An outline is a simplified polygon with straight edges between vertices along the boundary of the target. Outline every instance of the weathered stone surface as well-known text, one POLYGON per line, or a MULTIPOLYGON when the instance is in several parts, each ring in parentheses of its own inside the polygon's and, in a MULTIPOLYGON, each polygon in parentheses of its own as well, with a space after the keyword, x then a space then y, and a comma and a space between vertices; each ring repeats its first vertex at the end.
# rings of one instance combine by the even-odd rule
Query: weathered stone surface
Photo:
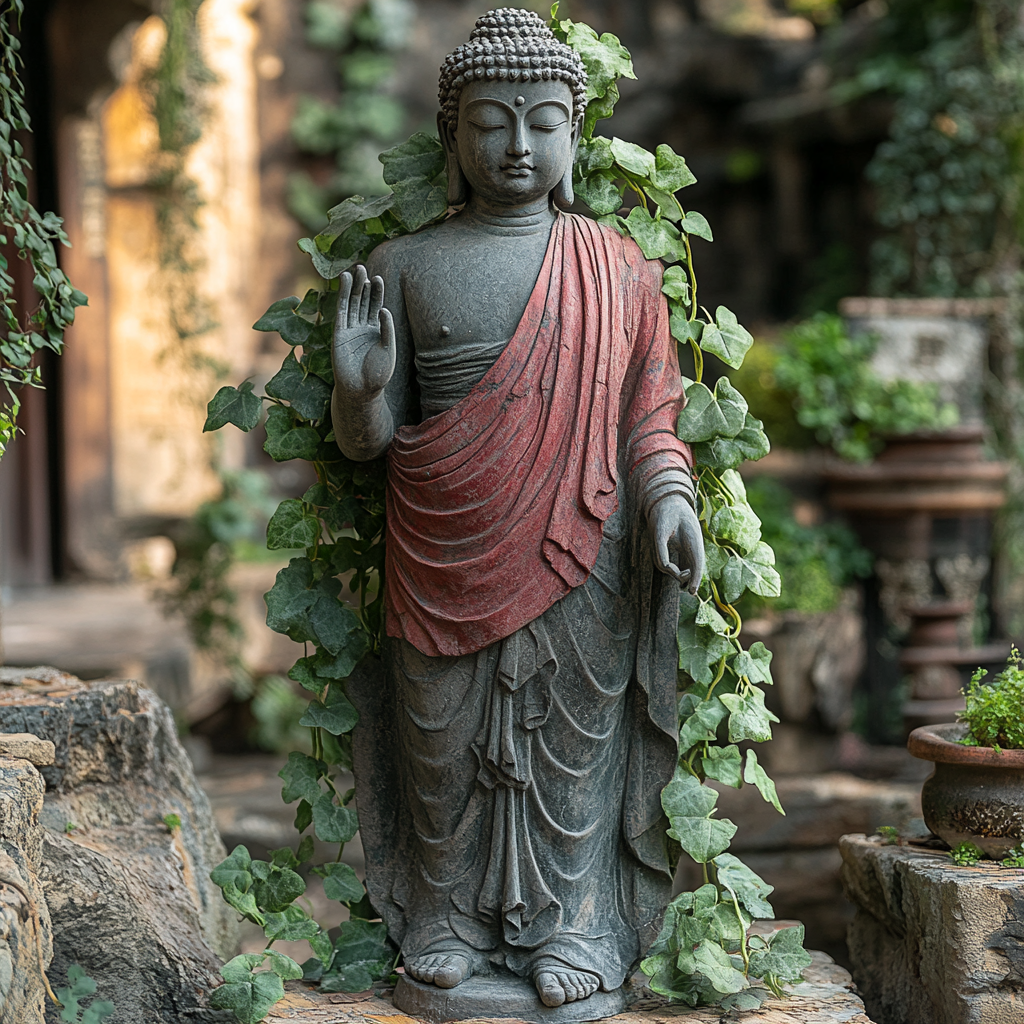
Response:
POLYGON ((21 759, 26 760, 36 766, 53 765, 55 757, 55 747, 52 741, 42 739, 29 733, 9 733, 0 735, 0 757, 21 759))
POLYGON ((871 1015, 882 1024, 1019 1024, 1024 1018, 1024 871, 984 862, 974 867, 956 868, 945 853, 920 847, 883 845, 880 839, 851 834, 840 841, 845 892, 858 908, 848 937, 854 977, 871 1015))
MULTIPOLYGON (((112 1024, 172 1024, 205 1018, 204 995, 218 980, 219 959, 231 956, 237 943, 237 920, 207 876, 225 854, 205 795, 198 786, 168 709, 154 694, 129 681, 102 681, 88 684, 62 674, 24 669, 24 684, 7 668, 0 689, 0 730, 32 733, 55 744, 54 764, 40 769, 47 786, 39 818, 41 825, 39 877, 45 891, 54 933, 53 962, 49 973, 56 987, 64 983, 69 965, 77 962, 97 983, 99 997, 112 999, 118 1008, 112 1024), (162 820, 172 813, 182 822, 173 833, 162 820)), ((59 1011, 50 1005, 45 1020, 55 1023, 59 1011)))
MULTIPOLYGON (((750 1024, 872 1024, 854 990, 850 975, 823 953, 811 951, 813 962, 804 972, 804 982, 788 988, 786 999, 771 999, 758 1010, 723 1017, 721 1011, 708 1009, 692 1010, 685 1006, 673 1005, 641 988, 630 986, 631 1004, 627 1011, 607 1020, 621 1024, 662 1024, 675 1017, 691 1024, 720 1024, 725 1020, 741 1020, 750 1024)), ((321 993, 296 982, 289 982, 285 999, 267 1014, 267 1022, 289 1021, 295 1024, 417 1024, 417 1019, 398 1012, 389 1000, 367 993, 355 995, 321 993)), ((476 1018, 473 1024, 479 1024, 488 1018, 476 1018)), ((513 1024, 507 1017, 499 1024, 513 1024)))
POLYGON ((25 760, 0 757, 0 1024, 43 1024, 45 988, 43 970, 53 957, 52 927, 39 875, 43 853, 44 829, 39 825, 38 818, 43 805, 45 785, 38 771, 25 760))

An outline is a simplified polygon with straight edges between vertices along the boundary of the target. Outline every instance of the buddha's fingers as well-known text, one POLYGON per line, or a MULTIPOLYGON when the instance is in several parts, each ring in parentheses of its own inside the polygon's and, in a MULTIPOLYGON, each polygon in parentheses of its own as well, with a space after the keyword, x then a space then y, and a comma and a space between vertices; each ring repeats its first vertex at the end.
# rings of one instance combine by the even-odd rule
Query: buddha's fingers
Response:
POLYGON ((337 338, 340 332, 348 327, 348 313, 353 281, 352 273, 345 271, 339 279, 339 294, 335 322, 335 338, 337 338))
POLYGON ((348 305, 348 328, 360 327, 360 318, 363 296, 363 291, 367 282, 367 274, 364 266, 360 264, 356 266, 352 284, 352 292, 351 299, 348 305))
POLYGON ((368 321, 372 324, 377 322, 384 300, 384 284, 383 279, 379 276, 374 276, 371 280, 371 282, 368 317, 368 321))

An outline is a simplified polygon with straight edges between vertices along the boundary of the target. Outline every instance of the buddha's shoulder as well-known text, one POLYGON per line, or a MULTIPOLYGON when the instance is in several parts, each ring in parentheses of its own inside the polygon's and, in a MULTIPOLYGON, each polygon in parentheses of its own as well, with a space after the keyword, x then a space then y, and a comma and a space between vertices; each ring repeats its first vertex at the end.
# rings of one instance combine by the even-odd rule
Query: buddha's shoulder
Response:
POLYGON ((448 221, 439 224, 430 226, 413 233, 384 241, 373 250, 367 261, 367 267, 371 274, 379 274, 386 277, 390 275, 399 274, 437 252, 438 244, 453 232, 448 221))

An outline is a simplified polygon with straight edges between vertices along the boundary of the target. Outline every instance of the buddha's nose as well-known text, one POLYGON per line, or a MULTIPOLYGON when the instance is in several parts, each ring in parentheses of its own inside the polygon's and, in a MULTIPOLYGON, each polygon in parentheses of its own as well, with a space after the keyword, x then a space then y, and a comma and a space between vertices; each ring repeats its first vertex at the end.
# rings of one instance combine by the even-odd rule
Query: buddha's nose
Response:
POLYGON ((522 121, 517 120, 513 134, 506 152, 511 156, 519 157, 528 155, 531 151, 527 139, 526 126, 522 121))

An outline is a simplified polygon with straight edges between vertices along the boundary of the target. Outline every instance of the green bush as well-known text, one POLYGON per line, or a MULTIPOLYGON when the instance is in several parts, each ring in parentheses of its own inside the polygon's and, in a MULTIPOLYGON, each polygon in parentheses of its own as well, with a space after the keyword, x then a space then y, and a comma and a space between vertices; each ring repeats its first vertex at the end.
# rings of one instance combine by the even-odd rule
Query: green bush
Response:
POLYGON ((1005 668, 988 684, 981 682, 988 673, 980 668, 975 671, 966 692, 966 710, 958 714, 960 719, 968 724, 969 732, 961 742, 973 746, 984 746, 996 748, 1024 749, 1024 672, 1019 651, 1014 647, 1011 651, 1005 668))

